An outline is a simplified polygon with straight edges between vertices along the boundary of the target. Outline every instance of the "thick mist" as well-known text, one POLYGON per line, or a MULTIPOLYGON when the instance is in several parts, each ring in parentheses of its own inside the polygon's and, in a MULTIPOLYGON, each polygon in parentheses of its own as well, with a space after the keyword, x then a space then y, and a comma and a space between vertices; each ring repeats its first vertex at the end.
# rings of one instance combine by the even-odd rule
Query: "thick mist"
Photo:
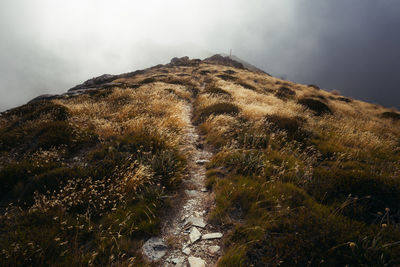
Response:
POLYGON ((393 0, 378 1, 372 0, 289 0, 285 1, 265 0, 246 1, 242 0, 221 1, 155 0, 143 1, 121 0, 112 1, 100 0, 1 0, 0 8, 0 111, 25 103, 37 95, 48 93, 61 93, 81 82, 104 73, 117 74, 168 62, 173 57, 186 55, 192 58, 203 58, 216 53, 228 53, 232 47, 234 54, 276 76, 302 83, 312 83, 328 90, 337 89, 346 95, 388 106, 400 107, 400 74, 400 55, 399 48, 400 2, 393 0))

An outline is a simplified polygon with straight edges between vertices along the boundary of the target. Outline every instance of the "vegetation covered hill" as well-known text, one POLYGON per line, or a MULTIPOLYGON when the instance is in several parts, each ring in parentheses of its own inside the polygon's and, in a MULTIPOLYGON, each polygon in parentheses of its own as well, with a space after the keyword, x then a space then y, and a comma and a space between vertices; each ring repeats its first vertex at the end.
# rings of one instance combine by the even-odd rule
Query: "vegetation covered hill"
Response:
POLYGON ((337 93, 320 90, 316 85, 302 85, 275 78, 265 73, 247 69, 241 63, 219 56, 214 56, 206 60, 174 59, 169 64, 120 75, 104 75, 90 80, 62 95, 41 97, 23 106, 0 114, 0 266, 58 266, 85 265, 152 266, 141 254, 141 245, 150 237, 158 235, 163 218, 171 211, 171 196, 178 192, 182 180, 188 172, 187 156, 182 148, 187 121, 183 115, 188 106, 194 107, 192 120, 215 154, 207 165, 207 187, 215 193, 215 208, 208 216, 208 222, 224 230, 223 256, 218 261, 219 266, 400 266, 400 115, 397 111, 341 96, 337 93))

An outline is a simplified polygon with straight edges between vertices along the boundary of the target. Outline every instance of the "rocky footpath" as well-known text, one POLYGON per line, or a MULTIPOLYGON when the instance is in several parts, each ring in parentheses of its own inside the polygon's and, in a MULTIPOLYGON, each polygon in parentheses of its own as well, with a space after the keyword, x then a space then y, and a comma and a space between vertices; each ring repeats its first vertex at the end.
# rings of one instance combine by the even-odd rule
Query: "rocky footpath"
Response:
POLYGON ((212 210, 215 200, 213 193, 208 191, 205 187, 205 165, 209 160, 212 155, 205 147, 195 127, 191 122, 191 106, 188 106, 184 115, 188 126, 186 129, 186 143, 182 148, 188 156, 188 176, 183 183, 182 196, 177 196, 175 210, 171 216, 167 218, 160 237, 152 237, 143 245, 143 253, 148 260, 152 262, 156 262, 161 266, 191 267, 214 266, 221 254, 221 239, 224 235, 207 222, 208 213, 212 210))

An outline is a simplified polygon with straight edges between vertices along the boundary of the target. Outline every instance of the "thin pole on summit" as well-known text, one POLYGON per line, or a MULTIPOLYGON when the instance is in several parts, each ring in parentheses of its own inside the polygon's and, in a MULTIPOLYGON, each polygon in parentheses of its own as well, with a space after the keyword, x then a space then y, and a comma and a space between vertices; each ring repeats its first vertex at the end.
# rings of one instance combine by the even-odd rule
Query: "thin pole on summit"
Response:
POLYGON ((230 49, 230 59, 232 56, 232 49, 230 49))

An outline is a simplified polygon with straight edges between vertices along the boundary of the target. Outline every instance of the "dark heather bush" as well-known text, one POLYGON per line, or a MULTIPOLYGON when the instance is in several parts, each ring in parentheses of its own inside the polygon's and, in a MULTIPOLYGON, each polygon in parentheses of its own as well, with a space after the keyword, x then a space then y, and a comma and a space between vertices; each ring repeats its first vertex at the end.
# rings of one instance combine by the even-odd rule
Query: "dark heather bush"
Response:
POLYGON ((256 91, 256 87, 255 87, 252 85, 243 81, 239 81, 236 83, 243 87, 250 90, 256 91))
POLYGON ((218 75, 216 76, 226 81, 235 81, 238 79, 235 77, 230 75, 224 74, 220 74, 222 75, 218 75))
POLYGON ((357 217, 370 223, 376 218, 375 213, 384 211, 387 207, 394 213, 400 210, 400 181, 397 179, 377 176, 363 169, 358 170, 354 169, 346 170, 335 168, 327 169, 320 167, 314 169, 313 179, 307 186, 307 190, 313 197, 319 201, 330 204, 337 202, 343 203, 350 194, 354 197, 358 197, 358 199, 366 198, 358 203, 360 211, 356 214, 351 214, 352 217, 357 217))
POLYGON ((267 121, 271 123, 274 128, 281 130, 285 130, 289 135, 293 135, 300 130, 304 122, 304 119, 297 117, 292 118, 284 116, 274 115, 268 115, 266 118, 267 121))
POLYGON ((381 114, 381 117, 389 119, 392 119, 398 121, 396 120, 400 120, 400 114, 395 112, 385 112, 381 114))
POLYGON ((310 87, 317 90, 321 90, 320 89, 317 85, 309 84, 311 85, 307 85, 310 87))
POLYGON ((220 115, 222 114, 235 115, 239 113, 239 109, 235 104, 223 102, 224 103, 218 103, 211 105, 199 110, 195 116, 193 121, 197 124, 204 122, 210 115, 220 115))
POLYGON ((213 95, 225 95, 229 97, 231 97, 231 94, 228 92, 218 87, 209 87, 211 88, 206 88, 204 91, 204 93, 207 93, 213 95))
POLYGON ((317 116, 320 116, 324 114, 332 114, 332 110, 329 107, 329 106, 322 102, 318 100, 310 98, 303 98, 298 101, 298 102, 312 111, 314 111, 317 116))
POLYGON ((353 101, 349 98, 345 97, 338 97, 337 100, 340 101, 348 103, 351 103, 353 101))
POLYGON ((291 98, 295 96, 296 94, 297 93, 293 90, 287 87, 280 87, 276 93, 275 95, 279 98, 285 99, 286 98, 291 98))
POLYGON ((235 74, 236 72, 237 71, 230 70, 226 70, 223 72, 229 75, 235 74))

